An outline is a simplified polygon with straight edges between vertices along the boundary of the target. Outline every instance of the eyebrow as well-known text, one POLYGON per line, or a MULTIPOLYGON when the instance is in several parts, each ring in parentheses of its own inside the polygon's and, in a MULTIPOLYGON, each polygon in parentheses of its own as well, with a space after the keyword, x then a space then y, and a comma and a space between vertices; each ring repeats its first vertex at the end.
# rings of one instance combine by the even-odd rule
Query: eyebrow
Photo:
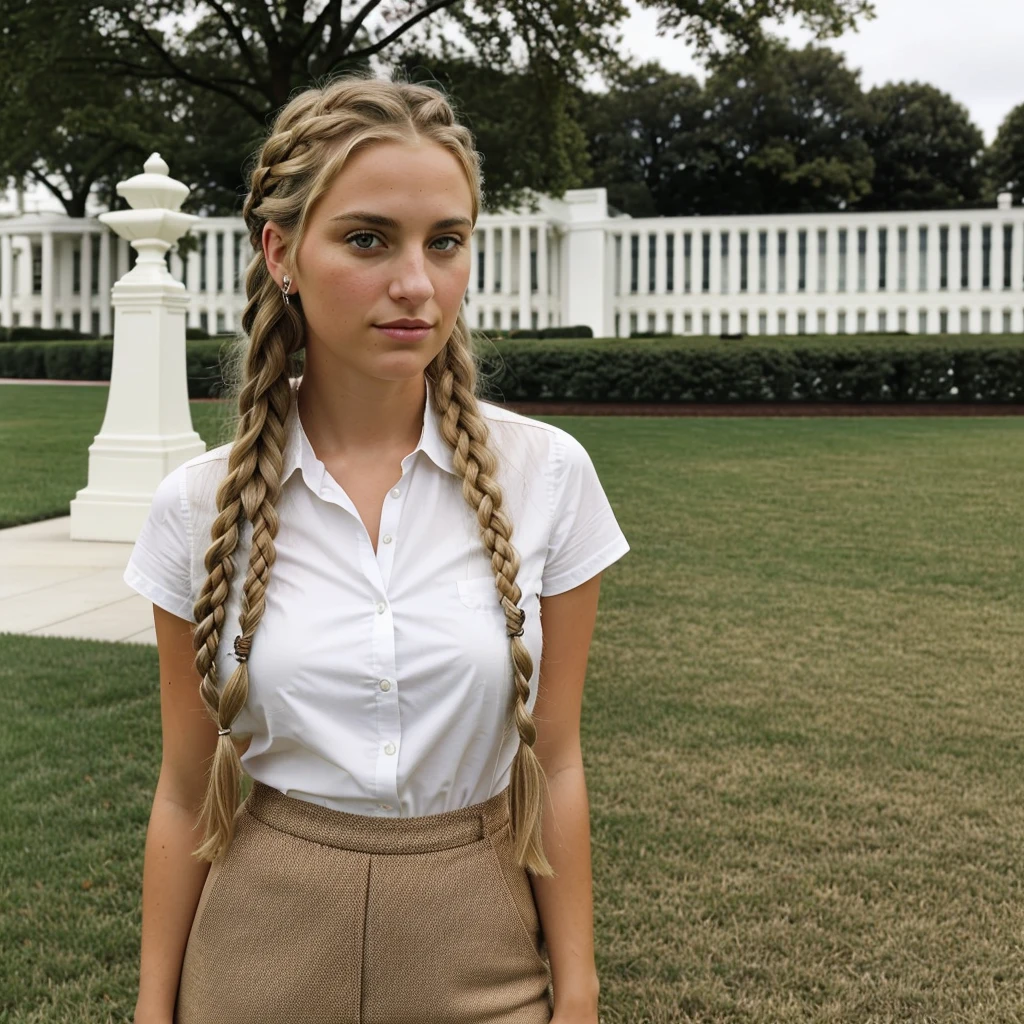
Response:
MULTIPOLYGON (((368 212, 354 211, 349 213, 339 214, 331 217, 329 222, 342 221, 353 221, 372 224, 386 228, 397 229, 401 226, 393 219, 385 216, 368 212)), ((431 226, 431 230, 437 230, 456 227, 465 227, 472 228, 472 223, 469 219, 462 217, 453 217, 437 221, 431 226)))

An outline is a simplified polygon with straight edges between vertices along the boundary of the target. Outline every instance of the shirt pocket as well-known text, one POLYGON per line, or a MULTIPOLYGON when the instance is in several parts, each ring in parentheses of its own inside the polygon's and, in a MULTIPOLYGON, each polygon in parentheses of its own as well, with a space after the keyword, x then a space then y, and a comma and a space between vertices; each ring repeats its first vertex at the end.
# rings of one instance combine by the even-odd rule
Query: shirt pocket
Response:
POLYGON ((457 580, 457 586, 460 600, 465 607, 476 610, 485 611, 489 609, 504 616, 504 610, 500 602, 500 595, 493 575, 489 575, 457 580))
MULTIPOLYGON (((492 610, 504 617, 504 610, 500 600, 500 594, 493 575, 457 580, 458 593, 462 604, 467 608, 484 611, 492 610)), ((516 579, 522 593, 520 606, 525 607, 531 599, 535 598, 539 588, 537 580, 521 575, 516 579)))

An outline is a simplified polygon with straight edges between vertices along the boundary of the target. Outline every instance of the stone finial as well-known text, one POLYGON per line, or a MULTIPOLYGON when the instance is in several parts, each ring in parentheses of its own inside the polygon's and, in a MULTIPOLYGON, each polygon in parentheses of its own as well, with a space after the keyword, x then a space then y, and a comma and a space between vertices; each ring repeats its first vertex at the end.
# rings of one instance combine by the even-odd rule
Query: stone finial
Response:
POLYGON ((113 211, 101 214, 98 219, 121 237, 127 239, 139 254, 137 263, 114 287, 130 284, 150 285, 159 284, 182 290, 184 285, 172 278, 165 264, 164 254, 199 218, 181 211, 180 207, 189 193, 189 186, 169 176, 169 166, 155 151, 144 163, 144 172, 117 183, 117 193, 126 199, 131 209, 113 211))
POLYGON ((147 209, 160 209, 178 211, 189 192, 188 185, 169 177, 169 167, 158 153, 153 153, 144 164, 144 172, 117 183, 116 192, 125 198, 131 208, 138 210, 147 209))
POLYGON ((146 173, 150 174, 169 175, 169 165, 160 157, 159 153, 154 152, 145 162, 143 166, 146 173))

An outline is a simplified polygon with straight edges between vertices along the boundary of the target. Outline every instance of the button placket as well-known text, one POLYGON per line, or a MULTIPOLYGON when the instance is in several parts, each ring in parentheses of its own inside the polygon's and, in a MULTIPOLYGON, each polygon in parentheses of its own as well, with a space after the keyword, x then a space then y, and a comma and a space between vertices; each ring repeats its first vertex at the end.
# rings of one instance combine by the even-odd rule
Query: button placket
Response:
POLYGON ((402 507, 403 486, 399 485, 390 490, 382 506, 376 555, 377 568, 384 587, 388 587, 394 558, 397 529, 402 507))
POLYGON ((380 812, 390 812, 399 806, 397 787, 398 750, 401 739, 401 724, 399 715, 394 620, 382 616, 392 608, 386 597, 394 555, 397 527, 401 512, 404 486, 400 485, 391 489, 382 509, 376 567, 385 597, 376 602, 374 657, 376 672, 378 742, 376 764, 376 790, 380 812))
POLYGON ((386 600, 406 485, 407 468, 404 460, 402 480, 389 491, 381 510, 379 537, 374 565, 385 599, 376 601, 377 616, 374 623, 374 667, 380 676, 377 682, 377 702, 378 752, 376 760, 376 792, 380 801, 377 806, 383 811, 390 811, 399 806, 397 783, 398 752, 401 741, 401 723, 399 715, 394 620, 380 618, 391 604, 386 600))

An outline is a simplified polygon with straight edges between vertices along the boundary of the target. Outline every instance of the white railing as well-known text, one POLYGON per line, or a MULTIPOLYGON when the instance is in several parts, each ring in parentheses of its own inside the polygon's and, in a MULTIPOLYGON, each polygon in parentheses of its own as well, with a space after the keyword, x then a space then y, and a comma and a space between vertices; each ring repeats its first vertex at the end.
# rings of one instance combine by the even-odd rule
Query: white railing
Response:
MULTIPOLYGON (((711 217, 633 218, 609 214, 605 188, 572 190, 561 201, 538 196, 540 211, 480 215, 471 243, 472 269, 465 310, 473 327, 528 327, 588 324, 597 336, 626 336, 632 331, 666 331, 682 335, 734 333, 765 335, 907 330, 911 333, 1024 333, 1024 207, 1012 207, 1006 193, 994 209, 711 217)), ((93 218, 74 220, 58 214, 32 214, 0 220, 0 325, 66 326, 101 334, 111 334, 110 284, 128 269, 128 246, 93 218)), ((187 324, 213 333, 236 330, 243 305, 244 269, 252 254, 241 218, 204 217, 192 231, 201 244, 183 260, 174 250, 168 255, 171 275, 185 284, 189 300, 187 324)))

